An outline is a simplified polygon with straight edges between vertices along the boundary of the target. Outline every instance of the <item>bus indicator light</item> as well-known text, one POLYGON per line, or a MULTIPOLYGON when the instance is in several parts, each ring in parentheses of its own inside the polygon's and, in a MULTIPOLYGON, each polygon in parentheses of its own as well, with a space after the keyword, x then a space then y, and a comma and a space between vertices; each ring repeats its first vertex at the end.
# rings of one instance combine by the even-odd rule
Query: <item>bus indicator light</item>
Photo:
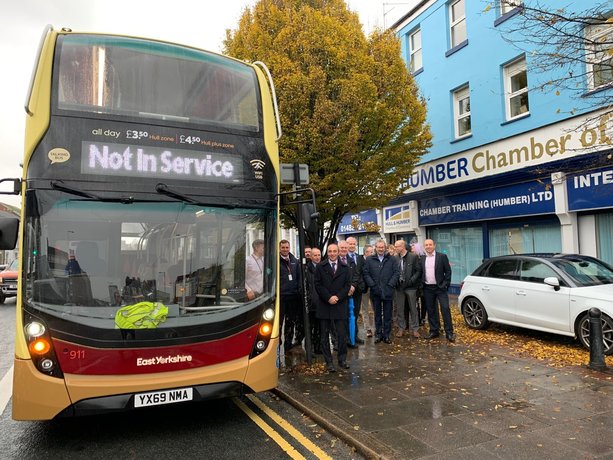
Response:
POLYGON ((42 355, 43 355, 49 352, 51 348, 49 342, 44 339, 38 339, 36 340, 30 344, 30 350, 33 354, 42 355))
POLYGON ((260 326, 260 330, 259 332, 261 336, 269 336, 272 331, 272 326, 268 323, 264 323, 260 326))

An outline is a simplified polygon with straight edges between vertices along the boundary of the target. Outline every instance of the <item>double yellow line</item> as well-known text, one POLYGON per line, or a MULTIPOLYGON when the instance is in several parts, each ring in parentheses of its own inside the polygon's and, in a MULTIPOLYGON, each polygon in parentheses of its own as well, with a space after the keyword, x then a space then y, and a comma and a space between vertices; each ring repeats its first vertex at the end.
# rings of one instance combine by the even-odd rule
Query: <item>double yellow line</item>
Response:
MULTIPOLYGON (((326 459, 333 460, 330 456, 302 434, 288 422, 253 395, 247 395, 247 398, 265 414, 300 444, 313 454, 319 459, 326 459)), ((293 459, 305 459, 305 457, 283 438, 283 436, 238 398, 233 398, 234 403, 248 416, 293 459)))

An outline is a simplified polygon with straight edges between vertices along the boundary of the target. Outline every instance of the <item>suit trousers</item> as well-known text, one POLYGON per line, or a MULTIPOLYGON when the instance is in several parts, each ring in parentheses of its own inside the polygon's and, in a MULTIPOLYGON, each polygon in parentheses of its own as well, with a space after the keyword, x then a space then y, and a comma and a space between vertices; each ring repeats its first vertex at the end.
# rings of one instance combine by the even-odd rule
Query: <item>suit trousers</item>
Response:
POLYGON ((453 327, 449 302, 449 297, 447 291, 435 285, 424 285, 424 299, 425 301, 429 324, 429 332, 432 334, 439 334, 440 328, 440 319, 438 306, 440 305, 440 310, 443 318, 446 336, 453 334, 453 327))
POLYGON ((393 299, 385 299, 375 294, 374 296, 371 289, 371 300, 375 316, 375 331, 376 329, 375 337, 383 339, 389 339, 391 335, 392 319, 393 303, 393 299))
POLYGON ((408 324, 412 333, 419 329, 419 320, 417 308, 417 296, 416 298, 417 290, 415 289, 400 289, 402 290, 395 290, 396 313, 395 319, 397 327, 401 330, 405 330, 407 326, 407 321, 405 313, 405 301, 408 301, 409 313, 408 324))
POLYGON ((338 362, 342 363, 346 362, 347 350, 347 325, 348 321, 345 319, 320 319, 321 348, 326 364, 332 364, 333 362, 332 354, 330 348, 330 339, 329 337, 334 327, 337 335, 338 362))

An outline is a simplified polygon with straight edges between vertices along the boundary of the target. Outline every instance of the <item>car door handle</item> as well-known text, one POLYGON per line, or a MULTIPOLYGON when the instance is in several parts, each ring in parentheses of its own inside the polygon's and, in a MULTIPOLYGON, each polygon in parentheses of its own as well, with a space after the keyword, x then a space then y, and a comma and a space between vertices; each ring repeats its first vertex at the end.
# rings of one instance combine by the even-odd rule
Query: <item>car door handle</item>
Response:
POLYGON ((488 286, 484 286, 483 288, 482 286, 482 291, 488 291, 489 293, 490 289, 488 286))
POLYGON ((526 291, 516 291, 516 295, 526 296, 526 291))

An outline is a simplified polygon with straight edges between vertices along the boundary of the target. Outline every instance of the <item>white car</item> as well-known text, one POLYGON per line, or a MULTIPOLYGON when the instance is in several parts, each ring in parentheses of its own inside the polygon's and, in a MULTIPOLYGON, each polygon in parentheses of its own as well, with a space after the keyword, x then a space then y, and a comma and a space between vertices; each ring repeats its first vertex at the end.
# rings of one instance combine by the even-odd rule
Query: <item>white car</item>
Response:
POLYGON ((613 267, 598 259, 588 256, 569 254, 525 254, 495 257, 487 260, 463 281, 458 304, 467 326, 474 329, 485 329, 490 321, 568 336, 576 336, 582 345, 589 349, 589 310, 595 307, 602 311, 603 338, 605 354, 613 355, 613 267))

